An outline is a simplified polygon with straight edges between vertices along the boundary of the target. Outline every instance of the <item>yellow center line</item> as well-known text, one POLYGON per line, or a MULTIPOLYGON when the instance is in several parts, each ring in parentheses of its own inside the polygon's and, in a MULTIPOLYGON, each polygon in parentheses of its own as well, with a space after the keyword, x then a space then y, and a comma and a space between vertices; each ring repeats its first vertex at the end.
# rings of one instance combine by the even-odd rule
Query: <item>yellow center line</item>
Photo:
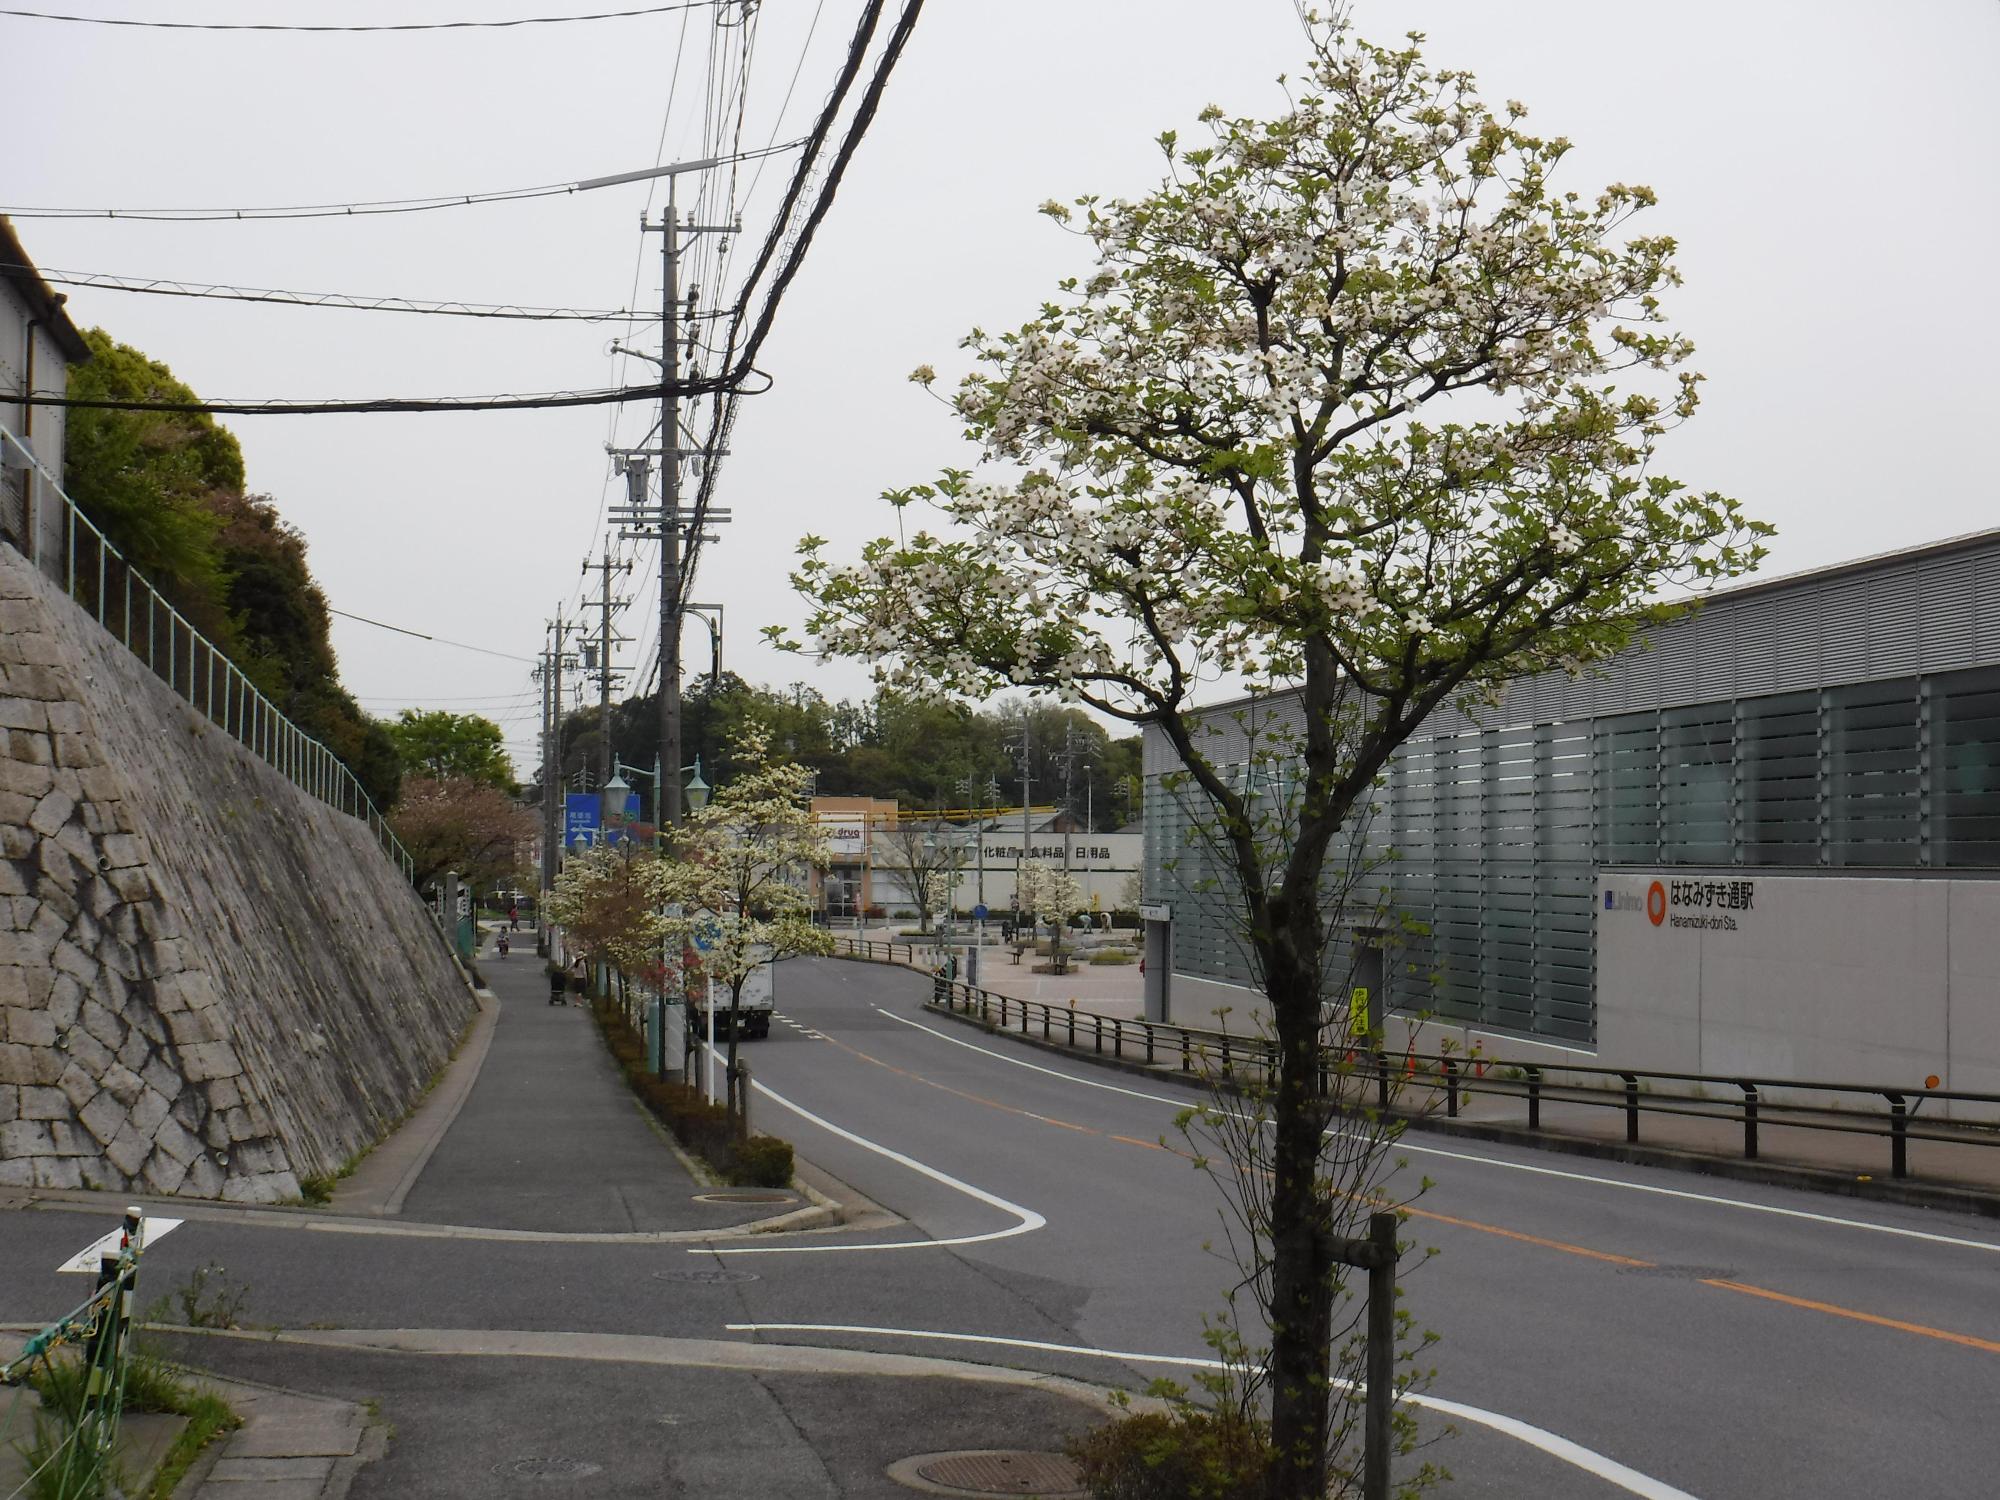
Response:
POLYGON ((1944 1341, 1987 1352, 2000 1353, 2000 1342, 1864 1312, 1834 1304, 1797 1297, 1749 1284, 1720 1279, 1705 1279, 1701 1284, 1854 1321, 1944 1341))
POLYGON ((1653 1266, 1653 1262, 1537 1236, 1520 1231, 1404 1205, 1400 1211, 1411 1216, 1461 1227, 1565 1253, 1629 1268, 1645 1268, 1653 1266))
MULTIPOLYGON (((2000 1354, 2000 1342, 1868 1313, 1838 1305, 1802 1298, 1745 1283, 1716 1278, 1702 1278, 1699 1284, 1850 1320, 2000 1354)), ((1531 1234, 1526 1232, 1407 1205, 1398 1206, 1404 1214, 1624 1268, 1648 1269, 1659 1263, 1531 1234)), ((1042 1115, 946 1085, 872 1056, 827 1035, 824 1040, 863 1061, 925 1085, 990 1108, 1079 1133, 1101 1136, 1119 1143, 1184 1155, 1156 1141, 1145 1141, 1042 1115)))
POLYGON ((827 1035, 823 1040, 858 1059, 924 1085, 995 1110, 1075 1132, 1093 1135, 1104 1135, 1101 1130, 1033 1112, 947 1085, 910 1070, 886 1062, 827 1035))

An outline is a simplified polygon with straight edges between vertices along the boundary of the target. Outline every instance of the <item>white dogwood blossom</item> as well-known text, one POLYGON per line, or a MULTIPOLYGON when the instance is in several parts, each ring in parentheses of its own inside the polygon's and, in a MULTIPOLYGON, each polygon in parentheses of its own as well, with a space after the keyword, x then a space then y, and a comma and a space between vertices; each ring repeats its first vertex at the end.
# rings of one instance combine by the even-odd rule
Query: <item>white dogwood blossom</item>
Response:
MULTIPOLYGON (((794 581, 811 602, 808 628, 820 652, 869 661, 885 685, 979 696, 1018 685, 1160 730, 1206 818, 1214 868, 1241 902, 1241 938, 1260 976, 1283 1053, 1279 1088, 1309 1101, 1328 1085, 1296 1071, 1312 1053, 1338 904, 1326 898, 1330 856, 1398 747, 1440 706, 1490 699, 1512 675, 1597 662, 1670 611, 1659 603, 1753 568, 1766 532, 1724 494, 1692 491, 1659 469, 1659 440, 1696 410, 1700 379, 1660 300, 1679 283, 1673 239, 1638 229, 1655 195, 1622 183, 1589 193, 1559 183, 1569 142, 1528 133, 1519 107, 1487 108, 1467 74, 1429 68, 1417 47, 1373 47, 1337 21, 1315 29, 1314 58, 1275 120, 1204 111, 1200 146, 1162 134, 1166 179, 1140 200, 1087 198, 1043 208, 1096 258, 1021 327, 963 340, 970 367, 950 398, 977 453, 971 466, 887 496, 934 510, 937 525, 866 543, 856 563, 829 561, 822 538, 804 538, 794 581), (1198 702, 1223 673, 1243 679, 1254 707, 1269 689, 1297 687, 1287 807, 1269 818, 1215 760, 1198 702)), ((1274 1431, 1280 1451, 1304 1452, 1325 1436, 1327 1307, 1311 1300, 1335 1272, 1287 1264, 1274 1279, 1304 1299, 1273 1316, 1274 1431)), ((1272 1234, 1309 1218, 1320 1121, 1306 1107, 1277 1123, 1272 1234)))

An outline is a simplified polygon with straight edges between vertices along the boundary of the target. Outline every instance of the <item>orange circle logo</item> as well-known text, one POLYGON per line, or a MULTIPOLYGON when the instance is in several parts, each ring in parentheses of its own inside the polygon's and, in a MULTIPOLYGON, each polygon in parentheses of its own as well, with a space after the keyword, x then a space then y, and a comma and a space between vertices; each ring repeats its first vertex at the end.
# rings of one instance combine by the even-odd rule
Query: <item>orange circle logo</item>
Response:
POLYGON ((1652 925, 1659 926, 1664 922, 1667 912, 1667 894, 1662 883, 1654 880, 1649 887, 1646 899, 1646 907, 1648 918, 1652 925))

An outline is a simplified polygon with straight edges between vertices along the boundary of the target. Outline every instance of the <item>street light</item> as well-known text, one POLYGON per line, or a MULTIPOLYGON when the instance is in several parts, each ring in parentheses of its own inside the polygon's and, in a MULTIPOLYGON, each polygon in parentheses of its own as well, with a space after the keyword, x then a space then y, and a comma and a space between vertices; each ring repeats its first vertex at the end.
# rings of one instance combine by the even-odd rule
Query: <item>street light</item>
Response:
POLYGON ((629 843, 630 833, 625 828, 627 801, 631 789, 614 768, 613 775, 600 790, 600 824, 605 842, 621 841, 629 843), (623 840, 614 840, 614 832, 623 832, 623 840))
POLYGON ((683 771, 692 771, 692 776, 684 788, 688 809, 693 812, 700 812, 707 805, 711 788, 702 778, 700 757, 698 755, 692 765, 683 767, 683 771))

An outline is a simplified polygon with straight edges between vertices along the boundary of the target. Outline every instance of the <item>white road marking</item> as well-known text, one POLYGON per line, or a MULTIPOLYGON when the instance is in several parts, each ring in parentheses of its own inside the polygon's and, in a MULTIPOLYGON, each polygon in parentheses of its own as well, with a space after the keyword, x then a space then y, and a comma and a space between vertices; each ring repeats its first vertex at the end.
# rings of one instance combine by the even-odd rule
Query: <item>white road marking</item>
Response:
MULTIPOLYGON (((1399 1400, 1494 1430, 1582 1470, 1644 1500, 1696 1500, 1690 1493, 1647 1475, 1563 1437, 1513 1417, 1456 1401, 1408 1392, 1399 1400)), ((1201 1358, 1155 1355, 1007 1337, 856 1325, 796 1323, 731 1323, 724 1326, 732 1332, 815 1332, 994 1345, 1139 1363, 1220 1370, 1223 1362, 1201 1358)))
MULTIPOLYGON (((1930 1243, 2000 1254, 2000 1243, 1943 1234, 1738 1199, 1485 1156, 1475 1153, 1415 1144, 1405 1135, 1394 1144, 1397 1150, 1577 1182, 1881 1234, 1930 1243)), ((1189 1100, 1172 1098, 1073 1075, 981 1046, 876 1006, 879 1013, 936 1038, 995 1059, 1067 1082, 1183 1109, 1189 1107, 1189 1100)))
POLYGON ((865 1138, 831 1122, 782 1096, 760 1081, 752 1079, 752 1087, 776 1103, 833 1134, 1015 1217, 1019 1221, 1009 1228, 980 1234, 940 1239, 861 1244, 756 1246, 707 1245, 688 1251, 692 1254, 779 1254, 871 1251, 958 1246, 999 1240, 1038 1230, 1048 1223, 1042 1215, 961 1180, 905 1154, 865 1138))

